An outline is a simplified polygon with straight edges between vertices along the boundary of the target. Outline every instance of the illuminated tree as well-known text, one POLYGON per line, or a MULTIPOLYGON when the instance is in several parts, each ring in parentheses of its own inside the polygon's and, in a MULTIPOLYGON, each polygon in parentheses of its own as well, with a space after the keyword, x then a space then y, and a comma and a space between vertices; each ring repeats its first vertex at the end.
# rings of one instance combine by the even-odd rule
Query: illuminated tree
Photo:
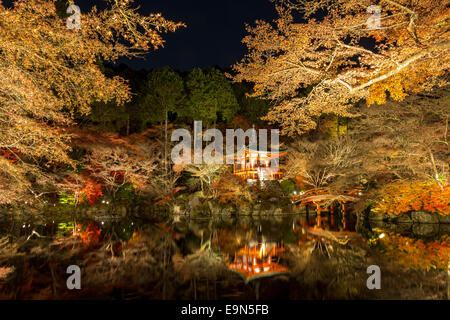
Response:
POLYGON ((299 139, 290 146, 290 150, 287 156, 287 160, 283 167, 285 171, 285 177, 295 179, 300 179, 306 186, 317 188, 332 185, 336 187, 342 187, 350 183, 355 183, 355 177, 360 173, 362 160, 359 156, 359 151, 354 140, 343 138, 337 138, 330 140, 309 141, 308 139, 299 139))
POLYGON ((413 180, 428 181, 433 180, 442 187, 449 181, 449 111, 450 87, 445 87, 427 94, 418 94, 412 95, 401 102, 389 102, 384 105, 368 106, 362 105, 353 109, 362 116, 352 122, 350 134, 357 142, 360 157, 362 161, 361 173, 369 180, 413 180))
POLYGON ((95 145, 87 159, 88 163, 88 167, 91 171, 93 176, 97 178, 103 185, 113 198, 115 198, 117 191, 123 186, 129 183, 135 186, 136 189, 141 188, 149 184, 149 180, 153 172, 156 168, 151 150, 144 148, 145 153, 141 151, 137 151, 121 146, 103 146, 95 145))
POLYGON ((217 179, 218 179, 223 170, 225 169, 223 165, 219 164, 192 164, 185 167, 185 171, 191 174, 194 179, 200 181, 201 191, 203 192, 205 191, 205 187, 209 188, 212 183, 217 179))
POLYGON ((162 33, 175 30, 184 25, 165 20, 160 14, 140 15, 130 6, 131 0, 108 0, 106 9, 101 11, 94 7, 91 12, 81 14, 81 29, 68 29, 65 18, 59 16, 53 0, 17 0, 12 9, 0 4, 0 148, 12 151, 19 160, 13 164, 0 157, 0 203, 11 202, 22 199, 27 195, 32 195, 35 200, 43 194, 43 186, 50 184, 55 179, 50 173, 49 168, 56 164, 72 164, 68 156, 70 136, 65 129, 73 124, 71 117, 74 113, 87 114, 90 110, 90 103, 94 101, 107 102, 113 100, 120 105, 130 98, 129 88, 124 80, 119 77, 107 77, 101 71, 100 61, 116 61, 121 57, 136 57, 151 49, 157 49, 163 45, 162 33))
POLYGON ((429 182, 433 180, 442 190, 449 180, 449 153, 448 102, 450 98, 450 89, 447 86, 426 95, 420 94, 411 95, 401 102, 390 101, 383 105, 368 106, 364 103, 349 109, 361 116, 353 119, 345 136, 333 137, 323 140, 323 135, 303 137, 298 139, 290 145, 290 149, 285 166, 285 176, 299 179, 308 185, 316 187, 332 184, 344 185, 367 184, 378 187, 396 180, 429 182))
POLYGON ((442 85, 446 83, 440 76, 448 70, 450 56, 448 52, 450 45, 448 30, 450 9, 447 1, 433 0, 410 1, 406 0, 380 0, 378 8, 381 12, 379 17, 380 27, 375 23, 378 17, 367 13, 368 7, 374 5, 372 0, 321 0, 317 1, 297 0, 279 0, 277 7, 279 18, 272 23, 257 21, 255 27, 247 27, 249 34, 242 40, 250 52, 235 68, 235 81, 247 81, 255 83, 255 95, 273 100, 277 104, 268 114, 265 119, 282 125, 282 134, 295 135, 315 128, 319 117, 324 113, 347 117, 355 116, 348 110, 354 103, 363 99, 369 104, 384 104, 388 93, 393 100, 402 101, 409 92, 416 92, 429 89, 435 85, 442 85))

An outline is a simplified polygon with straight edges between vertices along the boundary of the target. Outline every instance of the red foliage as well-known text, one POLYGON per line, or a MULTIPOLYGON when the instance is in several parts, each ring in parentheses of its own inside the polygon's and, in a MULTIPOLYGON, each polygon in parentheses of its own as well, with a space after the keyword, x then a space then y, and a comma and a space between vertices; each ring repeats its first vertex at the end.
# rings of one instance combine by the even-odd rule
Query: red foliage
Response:
POLYGON ((82 203, 85 201, 86 196, 88 200, 91 205, 92 205, 98 200, 103 193, 102 194, 102 189, 101 185, 90 179, 89 178, 81 192, 81 194, 79 198, 79 202, 82 203))
POLYGON ((185 187, 174 187, 176 188, 172 188, 172 192, 170 194, 166 195, 159 195, 160 200, 156 202, 157 205, 161 205, 161 206, 165 205, 169 202, 175 198, 176 193, 177 193, 180 191, 185 189, 185 187))
MULTIPOLYGON (((101 231, 94 222, 95 221, 90 221, 87 227, 84 231, 80 231, 78 235, 84 244, 87 245, 95 244, 99 242, 100 238, 101 231)), ((82 230, 82 225, 78 224, 78 230, 82 230)))
POLYGON ((18 161, 18 159, 17 155, 18 155, 21 153, 17 150, 12 150, 1 148, 0 151, 0 158, 4 158, 5 159, 9 162, 14 163, 18 161))
POLYGON ((123 183, 125 175, 126 172, 123 170, 118 170, 116 171, 110 171, 110 173, 111 177, 115 177, 115 182, 119 183, 123 183))

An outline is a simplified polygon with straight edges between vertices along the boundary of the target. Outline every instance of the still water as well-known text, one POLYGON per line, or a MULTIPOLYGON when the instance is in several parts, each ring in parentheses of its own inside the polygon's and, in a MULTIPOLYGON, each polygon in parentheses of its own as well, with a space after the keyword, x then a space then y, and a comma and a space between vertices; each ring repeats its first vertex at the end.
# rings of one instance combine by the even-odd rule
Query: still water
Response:
POLYGON ((44 220, 3 218, 0 223, 0 299, 7 299, 278 299, 448 299, 448 275, 441 263, 422 255, 413 261, 408 251, 403 258, 395 250, 409 250, 410 244, 419 240, 421 245, 443 252, 436 243, 447 246, 447 229, 438 227, 437 232, 422 237, 412 232, 412 226, 389 226, 370 223, 350 214, 346 216, 324 214, 320 217, 299 215, 229 217, 221 216, 193 219, 187 216, 178 216, 162 219, 125 218, 113 219, 106 216, 89 219, 64 219, 48 218, 44 220), (68 265, 78 265, 82 271, 82 290, 69 290, 66 286, 68 265), (372 265, 380 266, 381 273, 381 289, 368 289, 367 280, 370 276, 366 269, 372 265), (437 267, 428 267, 434 263, 437 267))

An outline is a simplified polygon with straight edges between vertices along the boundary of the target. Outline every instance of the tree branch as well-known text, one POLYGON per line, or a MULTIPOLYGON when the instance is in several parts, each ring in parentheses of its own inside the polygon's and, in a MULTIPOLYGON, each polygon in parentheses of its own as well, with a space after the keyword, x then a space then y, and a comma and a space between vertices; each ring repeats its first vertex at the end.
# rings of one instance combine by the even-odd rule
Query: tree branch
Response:
POLYGON ((341 79, 335 79, 337 81, 345 86, 352 92, 358 91, 370 86, 376 83, 384 80, 398 73, 412 63, 428 54, 434 49, 441 47, 445 49, 450 47, 450 41, 438 43, 419 53, 409 58, 402 63, 398 65, 398 67, 392 70, 387 73, 372 79, 365 83, 355 87, 352 86, 341 79))

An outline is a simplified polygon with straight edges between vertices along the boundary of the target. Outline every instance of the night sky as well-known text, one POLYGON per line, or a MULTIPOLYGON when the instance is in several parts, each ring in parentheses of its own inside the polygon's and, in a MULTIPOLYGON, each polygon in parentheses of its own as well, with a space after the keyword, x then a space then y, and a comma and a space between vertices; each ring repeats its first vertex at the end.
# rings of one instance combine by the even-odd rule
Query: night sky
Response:
MULTIPOLYGON (((134 4, 139 5, 141 14, 156 13, 162 13, 166 19, 185 22, 187 28, 180 29, 174 33, 163 35, 166 42, 165 47, 148 54, 145 59, 124 60, 120 61, 135 69, 149 69, 168 65, 177 70, 186 71, 196 67, 218 66, 224 68, 230 67, 242 58, 246 51, 241 41, 246 34, 245 23, 253 24, 258 19, 272 21, 276 16, 274 4, 268 0, 140 0, 136 0, 134 4)), ((75 0, 75 4, 79 5, 82 11, 86 11, 94 4, 102 3, 103 1, 75 0)))

